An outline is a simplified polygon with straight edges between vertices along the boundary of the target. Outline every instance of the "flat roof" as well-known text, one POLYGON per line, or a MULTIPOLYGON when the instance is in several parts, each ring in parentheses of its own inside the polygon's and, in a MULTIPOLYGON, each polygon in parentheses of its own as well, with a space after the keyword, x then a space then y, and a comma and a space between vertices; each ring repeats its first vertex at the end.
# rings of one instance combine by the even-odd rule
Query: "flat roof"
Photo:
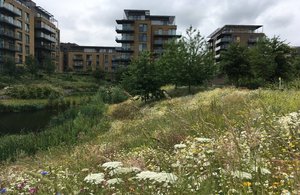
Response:
POLYGON ((207 37, 211 38, 213 37, 222 31, 227 28, 242 28, 250 30, 256 30, 264 26, 262 25, 238 25, 228 24, 230 25, 225 25, 221 28, 216 29, 216 30, 207 37))

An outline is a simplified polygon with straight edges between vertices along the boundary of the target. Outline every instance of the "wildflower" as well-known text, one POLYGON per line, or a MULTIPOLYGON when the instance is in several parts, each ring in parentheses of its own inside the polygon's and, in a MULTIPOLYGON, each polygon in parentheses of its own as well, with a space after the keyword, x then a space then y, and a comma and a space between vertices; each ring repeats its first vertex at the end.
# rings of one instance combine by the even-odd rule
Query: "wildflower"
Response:
POLYGON ((104 167, 106 169, 115 169, 119 167, 122 167, 123 165, 123 163, 121 162, 114 161, 116 162, 107 162, 102 165, 102 167, 104 167))
POLYGON ((196 141, 202 143, 208 143, 212 141, 212 139, 206 138, 195 138, 196 141))
POLYGON ((173 148, 178 149, 183 149, 187 147, 185 144, 177 144, 173 146, 175 147, 173 148))
POLYGON ((95 184, 99 184, 103 182, 104 180, 105 182, 104 175, 103 173, 97 173, 95 174, 90 174, 86 177, 84 179, 85 182, 95 184))
POLYGON ((37 188, 30 188, 29 190, 29 194, 36 194, 37 192, 37 188))
POLYGON ((6 188, 1 188, 0 190, 0 194, 3 194, 7 192, 6 188))
POLYGON ((149 171, 144 171, 136 175, 136 178, 140 180, 152 180, 161 183, 161 182, 172 183, 176 183, 174 182, 178 179, 177 176, 171 173, 159 172, 161 173, 149 171))
POLYGON ((134 167, 126 168, 128 167, 119 167, 115 169, 114 169, 109 172, 110 175, 112 176, 116 174, 118 175, 125 174, 134 173, 132 172, 137 173, 141 171, 140 168, 134 167))
POLYGON ((50 174, 46 171, 41 171, 41 173, 40 171, 41 175, 46 175, 50 174))
POLYGON ((109 185, 113 185, 118 184, 123 182, 123 180, 119 178, 115 178, 107 180, 107 184, 109 185))
POLYGON ((239 171, 233 171, 235 172, 231 172, 231 175, 238 178, 243 179, 252 179, 252 175, 250 173, 239 171))
POLYGON ((248 187, 252 186, 251 185, 251 182, 243 182, 243 186, 248 187))

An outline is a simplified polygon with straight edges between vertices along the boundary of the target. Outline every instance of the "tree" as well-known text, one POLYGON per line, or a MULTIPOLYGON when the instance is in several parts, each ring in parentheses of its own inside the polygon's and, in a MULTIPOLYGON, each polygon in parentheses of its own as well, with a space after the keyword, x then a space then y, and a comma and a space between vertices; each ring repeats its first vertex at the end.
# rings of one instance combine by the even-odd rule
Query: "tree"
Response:
POLYGON ((43 69, 44 69, 46 73, 50 75, 51 74, 55 71, 55 64, 51 58, 50 56, 46 56, 46 57, 43 64, 43 69))
POLYGON ((160 75, 162 75, 164 82, 168 81, 172 84, 184 86, 189 86, 189 92, 191 92, 191 85, 200 85, 209 80, 215 75, 216 71, 216 65, 214 62, 212 53, 209 51, 207 42, 205 41, 204 37, 201 36, 199 31, 190 27, 186 32, 187 36, 182 38, 178 41, 174 41, 169 44, 168 45, 160 61, 161 71, 160 75))
POLYGON ((267 38, 264 38, 259 41, 256 46, 250 49, 250 62, 256 77, 260 79, 265 82, 272 82, 277 81, 279 77, 286 80, 291 80, 294 76, 295 71, 295 67, 293 63, 294 59, 293 51, 290 46, 283 41, 281 41, 279 37, 275 37, 271 39, 267 38))
POLYGON ((38 62, 34 57, 33 55, 30 55, 26 57, 25 62, 27 69, 29 72, 30 74, 31 72, 32 76, 36 76, 38 71, 38 62))
POLYGON ((161 85, 160 79, 157 76, 157 72, 156 68, 155 63, 151 57, 151 54, 148 52, 144 52, 140 54, 140 55, 137 59, 133 60, 131 64, 128 66, 128 70, 125 73, 123 79, 121 83, 125 90, 126 89, 130 94, 134 95, 138 95, 142 97, 142 100, 146 101, 155 98, 160 98, 162 94, 160 89, 161 85))
POLYGON ((248 48, 241 46, 237 43, 234 43, 229 45, 228 49, 222 52, 221 55, 221 62, 220 60, 221 68, 222 72, 225 73, 228 78, 228 80, 236 86, 242 86, 247 84, 252 77, 252 72, 249 60, 249 55, 248 48))
POLYGON ((17 71, 16 64, 13 57, 6 56, 4 59, 3 68, 3 73, 9 75, 9 76, 13 76, 15 75, 17 71))

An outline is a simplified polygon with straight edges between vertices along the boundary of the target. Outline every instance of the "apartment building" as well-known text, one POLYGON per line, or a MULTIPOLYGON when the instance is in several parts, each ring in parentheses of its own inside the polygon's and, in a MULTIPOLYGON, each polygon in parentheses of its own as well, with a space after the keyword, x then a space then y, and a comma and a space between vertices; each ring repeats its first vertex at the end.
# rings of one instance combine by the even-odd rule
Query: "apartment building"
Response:
POLYGON ((76 44, 72 43, 61 43, 61 49, 60 68, 59 68, 61 72, 71 71, 78 72, 90 72, 96 70, 102 70, 108 73, 113 73, 117 67, 111 62, 116 58, 118 54, 116 51, 116 47, 90 46, 80 46, 76 44))
POLYGON ((48 57, 58 65, 59 55, 59 30, 52 15, 32 1, 30 0, 0 0, 0 50, 0 64, 3 65, 4 59, 8 57, 14 58, 17 64, 24 64, 26 57, 32 55, 36 57, 41 65, 43 64, 48 57))
POLYGON ((178 38, 182 35, 178 35, 176 31, 177 27, 175 23, 175 16, 170 16, 150 15, 150 10, 124 10, 124 15, 123 19, 116 20, 117 25, 116 32, 120 35, 116 37, 116 43, 121 43, 121 47, 116 50, 121 54, 113 60, 113 64, 118 65, 126 65, 130 63, 131 59, 138 56, 140 52, 145 51, 150 51, 159 56, 163 51, 163 47, 166 42, 174 38, 178 38))
POLYGON ((244 46, 251 47, 256 44, 259 38, 266 36, 264 35, 262 25, 226 25, 221 28, 219 28, 212 33, 209 37, 208 41, 210 45, 210 49, 214 50, 216 62, 217 60, 217 63, 220 59, 221 52, 227 49, 230 44, 234 42, 244 46))

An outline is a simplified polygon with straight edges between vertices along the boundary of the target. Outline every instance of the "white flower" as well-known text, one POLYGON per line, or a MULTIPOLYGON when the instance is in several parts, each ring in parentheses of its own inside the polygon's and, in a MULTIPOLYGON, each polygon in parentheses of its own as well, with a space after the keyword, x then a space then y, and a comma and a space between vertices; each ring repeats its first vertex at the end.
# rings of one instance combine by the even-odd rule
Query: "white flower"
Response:
POLYGON ((115 169, 119 167, 122 167, 123 165, 123 163, 121 162, 114 161, 116 162, 107 162, 102 165, 102 167, 104 167, 106 169, 115 169))
POLYGON ((104 180, 105 182, 104 175, 103 173, 96 173, 94 174, 90 174, 86 177, 84 179, 85 182, 95 184, 99 184, 103 182, 104 180))
POLYGON ((235 172, 231 172, 231 175, 238 178, 243 179, 252 179, 252 175, 250 173, 239 171, 233 171, 235 172))
POLYGON ((173 148, 178 149, 182 149, 188 147, 184 144, 177 144, 173 146, 175 147, 173 148))
MULTIPOLYGON (((270 170, 269 170, 265 168, 260 168, 260 173, 264 175, 269 174, 271 174, 270 170)), ((258 167, 253 167, 253 171, 257 172, 258 171, 258 167)))
POLYGON ((120 178, 115 178, 107 180, 107 184, 109 185, 113 185, 118 184, 123 182, 124 181, 120 178))
POLYGON ((136 175, 136 178, 140 180, 150 180, 161 183, 161 182, 170 183, 175 183, 178 178, 177 176, 171 173, 160 172, 144 171, 136 175))
POLYGON ((212 139, 206 138, 195 138, 196 141, 202 143, 207 143, 212 142, 212 139))
POLYGON ((128 167, 130 168, 124 167, 117 167, 117 168, 110 171, 109 173, 111 176, 116 174, 118 175, 123 174, 134 173, 132 172, 137 173, 141 171, 140 168, 134 167, 128 167))

